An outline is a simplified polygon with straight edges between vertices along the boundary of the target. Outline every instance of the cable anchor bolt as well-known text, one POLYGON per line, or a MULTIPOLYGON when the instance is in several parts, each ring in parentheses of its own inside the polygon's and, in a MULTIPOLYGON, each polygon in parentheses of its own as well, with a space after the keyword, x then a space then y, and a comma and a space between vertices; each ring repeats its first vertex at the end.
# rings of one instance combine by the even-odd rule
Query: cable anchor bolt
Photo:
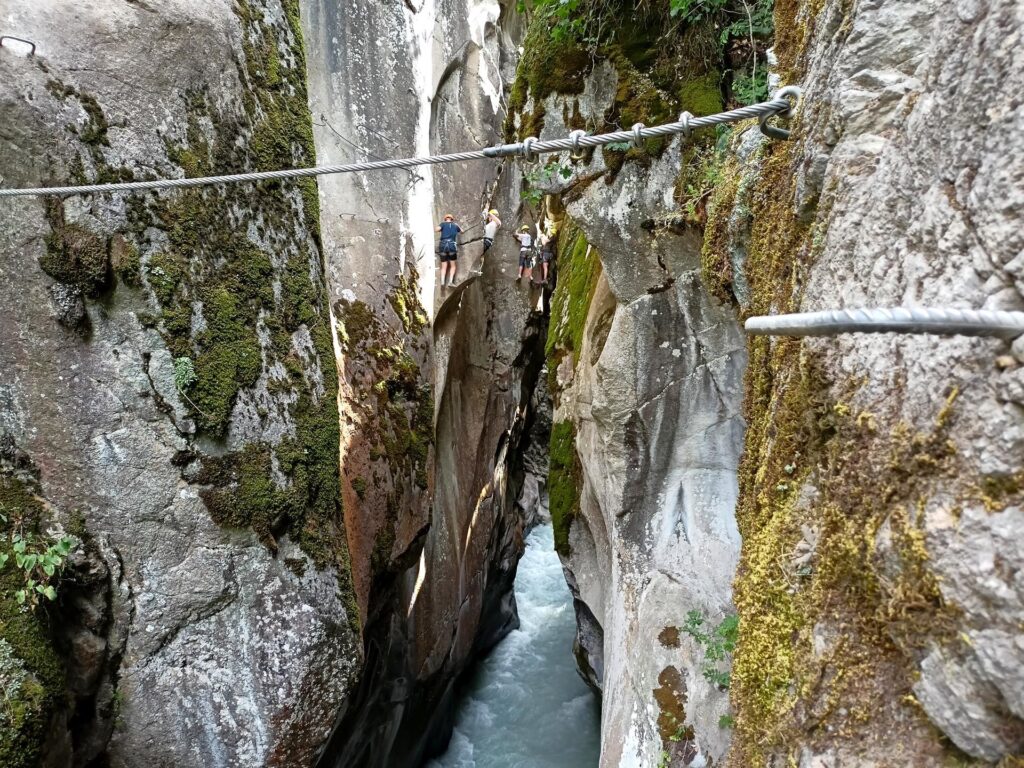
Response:
POLYGON ((759 121, 760 130, 766 137, 783 140, 789 140, 791 135, 790 130, 770 125, 768 121, 773 117, 778 117, 787 120, 792 118, 801 95, 801 89, 796 86, 787 86, 778 90, 774 96, 773 101, 785 100, 788 104, 785 108, 778 111, 764 114, 759 121))
POLYGON ((523 157, 526 162, 533 163, 538 160, 538 155, 533 149, 534 144, 537 142, 537 137, 530 136, 523 139, 521 143, 521 152, 523 157))
POLYGON ((689 137, 692 131, 690 123, 694 116, 689 111, 683 111, 679 116, 677 121, 682 127, 680 134, 684 137, 689 137))
POLYGON ((631 129, 633 135, 632 144, 636 149, 643 149, 645 140, 641 132, 646 128, 645 124, 638 122, 633 125, 631 129))
POLYGON ((30 50, 27 57, 34 57, 36 50, 36 44, 30 40, 10 35, 0 35, 0 47, 3 47, 4 40, 15 41, 30 46, 30 50))
POLYGON ((577 161, 584 159, 583 149, 580 145, 580 140, 584 137, 588 135, 586 131, 578 129, 571 132, 569 136, 571 143, 570 159, 577 161))

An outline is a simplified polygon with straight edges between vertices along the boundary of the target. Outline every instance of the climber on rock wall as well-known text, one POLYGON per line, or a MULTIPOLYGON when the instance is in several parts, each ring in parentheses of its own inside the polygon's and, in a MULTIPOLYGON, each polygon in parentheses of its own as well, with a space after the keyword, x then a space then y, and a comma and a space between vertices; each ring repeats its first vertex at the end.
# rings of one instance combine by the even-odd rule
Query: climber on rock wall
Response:
POLYGON ((446 214, 441 224, 434 229, 440 234, 439 245, 439 253, 441 266, 440 273, 440 287, 454 287, 457 268, 457 239, 459 234, 463 232, 462 228, 456 223, 452 214, 446 214), (446 280, 450 268, 450 277, 446 280))
POLYGON ((549 264, 554 260, 554 245, 553 238, 545 232, 541 232, 538 239, 540 247, 540 259, 542 271, 542 284, 548 285, 549 264))
POLYGON ((532 277, 532 247, 533 239, 529 231, 529 227, 525 225, 520 228, 519 232, 512 235, 520 244, 518 271, 517 282, 521 280, 525 274, 528 280, 532 277))
POLYGON ((497 210, 493 209, 488 211, 484 211, 482 215, 484 220, 483 253, 486 253, 492 245, 498 229, 502 225, 497 210))

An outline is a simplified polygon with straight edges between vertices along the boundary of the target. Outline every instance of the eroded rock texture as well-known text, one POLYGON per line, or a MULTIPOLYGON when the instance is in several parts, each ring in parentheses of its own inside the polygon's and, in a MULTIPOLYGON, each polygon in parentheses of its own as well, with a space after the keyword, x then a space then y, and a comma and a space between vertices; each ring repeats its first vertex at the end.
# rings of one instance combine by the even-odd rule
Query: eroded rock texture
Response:
MULTIPOLYGON (((696 764, 708 758, 737 765, 940 765, 951 759, 998 760, 1021 751, 1020 645, 1021 360, 1007 343, 959 338, 849 337, 808 342, 760 339, 745 344, 738 325, 743 315, 852 306, 922 305, 1020 309, 1021 113, 1016 95, 1023 72, 1014 53, 1024 21, 1016 3, 775 3, 776 82, 801 84, 805 98, 791 143, 766 143, 753 126, 740 125, 710 155, 699 135, 685 142, 597 150, 535 179, 548 197, 549 219, 562 222, 547 356, 555 402, 551 447, 551 507, 568 580, 577 597, 580 673, 604 692, 602 765, 696 764), (740 637, 728 695, 720 691, 699 635, 738 609, 740 637)), ((699 44, 700 27, 690 28, 682 51, 663 25, 645 32, 641 13, 631 29, 591 57, 531 30, 512 98, 516 133, 547 135, 665 121, 685 108, 697 114, 721 108, 710 58, 685 59, 699 44)))
MULTIPOLYGON (((321 764, 333 766, 419 766, 424 755, 443 749, 450 733, 455 681, 474 659, 516 625, 512 582, 522 546, 522 520, 515 505, 524 479, 518 449, 529 420, 530 399, 542 360, 543 320, 502 269, 515 261, 509 238, 496 245, 486 265, 480 264, 480 210, 496 205, 515 223, 517 171, 497 177, 492 163, 323 179, 321 197, 333 308, 339 320, 345 514, 367 658, 359 693, 343 714, 321 764), (435 225, 450 211, 466 229, 458 272, 466 286, 434 293, 435 225), (471 266, 484 267, 482 277, 468 280, 471 266)), ((311 54, 324 67, 311 69, 311 102, 320 161, 431 154, 496 143, 503 114, 502 82, 513 72, 518 23, 497 2, 435 2, 345 5, 311 2, 305 15, 311 54)))
MULTIPOLYGON (((557 277, 547 342, 548 375, 553 394, 549 490, 556 540, 575 599, 578 633, 575 651, 581 675, 602 693, 602 766, 677 764, 724 756, 729 738, 718 719, 729 710, 727 694, 704 676, 704 651, 679 630, 692 610, 713 627, 731 613, 730 586, 740 546, 735 522, 736 474, 744 429, 740 411, 746 351, 735 312, 706 289, 701 278, 701 227, 680 214, 676 189, 681 166, 695 165, 709 146, 708 135, 687 141, 653 142, 638 149, 600 149, 575 161, 563 156, 555 173, 537 174, 531 181, 547 193, 547 217, 558 229, 557 277)), ((684 106, 699 115, 721 110, 718 72, 703 59, 689 55, 690 35, 711 35, 707 27, 661 38, 665 18, 639 13, 628 35, 599 49, 595 59, 572 48, 551 51, 544 25, 531 29, 515 89, 513 126, 522 135, 536 131, 541 138, 564 136, 575 127, 600 132, 641 121, 651 124, 673 119, 684 106)))
MULTIPOLYGON (((734 702, 740 715, 735 757, 742 764, 761 764, 772 755, 808 765, 941 765, 955 749, 992 764, 1024 748, 1020 636, 1021 592, 1022 363, 1004 342, 963 338, 848 336, 803 342, 761 339, 752 343, 747 380, 748 431, 738 514, 744 549, 736 584, 742 634, 734 671, 734 702)), ((776 4, 777 49, 781 77, 806 89, 794 142, 765 149, 757 181, 739 184, 736 210, 747 208, 753 221, 744 266, 752 313, 854 306, 924 305, 1019 310, 1024 306, 1021 277, 1024 152, 1019 92, 1024 74, 1018 47, 1024 22, 1019 2, 776 4)))
MULTIPOLYGON (((8 200, 0 207, 0 439, 4 448, 1 485, 8 525, 22 525, 42 536, 54 525, 74 534, 81 544, 61 599, 31 627, 5 586, 1 634, 15 661, 42 686, 24 683, 17 717, 4 723, 0 752, 4 766, 85 764, 104 752, 111 765, 292 765, 312 763, 351 687, 362 656, 338 492, 337 383, 314 184, 302 183, 140 195, 8 200)), ((295 2, 211 2, 6 4, 3 29, 37 43, 34 58, 5 45, 0 51, 0 174, 10 187, 202 174, 306 164, 313 161, 302 39, 295 2)))

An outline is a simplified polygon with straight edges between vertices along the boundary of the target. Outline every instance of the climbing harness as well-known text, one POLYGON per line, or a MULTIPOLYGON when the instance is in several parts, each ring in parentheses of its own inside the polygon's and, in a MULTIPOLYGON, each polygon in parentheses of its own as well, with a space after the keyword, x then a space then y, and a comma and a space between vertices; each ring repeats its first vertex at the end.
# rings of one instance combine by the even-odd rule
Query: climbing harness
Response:
POLYGON ((761 118, 761 130, 774 138, 788 138, 788 132, 766 125, 767 117, 791 115, 800 90, 793 86, 781 90, 779 95, 769 101, 708 116, 694 117, 687 112, 681 113, 679 121, 649 128, 634 126, 629 130, 593 135, 576 130, 567 138, 540 141, 535 137, 526 137, 522 142, 494 146, 480 150, 442 155, 376 161, 216 176, 73 186, 14 189, 0 189, 0 197, 31 196, 67 196, 81 194, 142 191, 147 190, 185 188, 270 180, 304 178, 324 175, 395 169, 406 169, 419 166, 519 156, 532 162, 542 154, 571 150, 577 157, 586 148, 616 143, 632 143, 654 138, 676 135, 688 135, 692 130, 754 118, 761 118))
POLYGON ((1024 312, 1014 311, 970 310, 946 308, 864 308, 752 317, 745 322, 745 331, 754 335, 813 336, 828 336, 846 333, 892 333, 984 336, 1011 339, 1024 334, 1024 312))

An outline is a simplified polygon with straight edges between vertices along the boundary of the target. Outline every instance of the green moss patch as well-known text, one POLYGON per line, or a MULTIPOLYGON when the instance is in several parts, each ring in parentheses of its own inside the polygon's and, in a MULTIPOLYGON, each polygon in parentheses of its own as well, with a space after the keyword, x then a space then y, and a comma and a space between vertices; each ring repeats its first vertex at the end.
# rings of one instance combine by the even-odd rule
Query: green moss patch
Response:
POLYGON ((679 198, 688 220, 695 224, 704 226, 704 237, 701 256, 701 274, 705 287, 721 302, 737 304, 733 289, 733 263, 730 251, 733 234, 729 225, 739 194, 741 173, 735 158, 721 159, 715 152, 704 162, 715 165, 704 166, 693 181, 681 180, 679 198))
POLYGON ((51 232, 46 238, 46 251, 40 259, 40 267, 57 281, 79 288, 86 296, 95 297, 112 287, 113 281, 109 240, 80 224, 66 222, 63 201, 50 199, 46 202, 47 218, 51 232))
POLYGON ((0 764, 14 768, 33 768, 38 765, 51 717, 64 706, 65 670, 55 648, 44 607, 34 610, 24 609, 17 604, 13 594, 24 585, 15 567, 10 542, 11 527, 16 525, 21 532, 39 535, 44 511, 33 486, 5 471, 0 471, 0 510, 8 520, 1 524, 0 550, 10 556, 10 561, 0 572, 0 682, 5 694, 0 706, 0 764))
POLYGON ((568 421, 561 421, 552 425, 549 449, 550 460, 548 480, 549 498, 549 506, 554 534, 555 550, 564 556, 570 555, 569 540, 569 532, 572 521, 579 512, 580 502, 582 471, 575 447, 575 425, 568 421))
MULTIPOLYGON (((640 122, 650 126, 672 121, 685 109, 698 116, 722 111, 721 53, 714 24, 711 18, 695 24, 681 24, 669 18, 668 6, 627 7, 583 2, 578 15, 589 20, 586 24, 562 24, 541 12, 534 16, 524 44, 524 53, 511 91, 506 136, 514 139, 517 115, 519 123, 518 138, 540 133, 545 115, 542 100, 553 93, 569 95, 582 93, 586 78, 599 60, 613 64, 619 78, 613 103, 597 124, 587 126, 582 119, 567 115, 573 126, 601 132, 619 130, 640 122), (530 114, 524 112, 529 97, 535 105, 530 114)), ((643 147, 604 147, 603 154, 610 173, 605 177, 610 183, 626 161, 648 163, 668 146, 669 139, 649 139, 643 147)))
MULTIPOLYGON (((432 392, 405 342, 362 301, 344 302, 339 303, 339 319, 344 330, 343 348, 349 359, 366 368, 367 376, 360 379, 375 382, 363 394, 374 406, 367 416, 371 423, 368 428, 375 459, 386 459, 390 473, 396 476, 412 476, 420 489, 427 489, 429 473, 428 458, 433 439, 433 399, 432 392)), ((388 301, 402 320, 405 331, 419 334, 427 325, 423 309, 411 288, 415 281, 407 277, 389 294, 388 301)))
MULTIPOLYGON (((850 742, 874 737, 889 724, 878 722, 880 707, 910 700, 916 661, 924 642, 955 643, 955 610, 944 604, 929 564, 919 517, 936 481, 948 487, 956 449, 948 437, 956 394, 936 413, 933 428, 917 431, 901 423, 895 414, 875 414, 853 408, 858 382, 829 382, 809 346, 799 339, 751 337, 746 378, 745 416, 747 431, 739 475, 737 518, 743 543, 734 592, 741 628, 732 670, 731 702, 737 715, 732 757, 749 766, 789 755, 817 734, 850 742), (815 655, 814 632, 836 635, 823 654, 815 655), (801 542, 815 552, 808 561, 795 559, 801 542), (879 553, 877 542, 882 531, 888 531, 889 551, 879 553), (812 497, 800 492, 807 486, 817 490, 812 497)), ((798 144, 771 144, 761 177, 749 193, 753 226, 746 266, 751 288, 753 314, 794 312, 800 303, 798 274, 807 274, 813 262, 815 233, 827 227, 827 210, 822 209, 815 224, 802 223, 793 213, 798 144)), ((899 716, 904 728, 927 727, 919 710, 906 706, 899 716)))
POLYGON ((385 302, 375 309, 361 301, 339 301, 336 305, 347 383, 352 392, 350 402, 355 414, 350 461, 355 470, 348 479, 365 515, 360 534, 372 538, 367 566, 371 585, 407 567, 409 552, 396 552, 397 526, 402 516, 421 509, 431 482, 430 474, 434 407, 432 391, 420 366, 429 321, 415 291, 419 278, 411 264, 388 293, 385 302), (392 310, 398 322, 391 318, 392 310))
POLYGON ((577 363, 582 348, 584 328, 592 299, 601 273, 601 264, 599 255, 588 243, 582 230, 570 222, 559 234, 557 249, 557 281, 551 302, 551 316, 545 349, 551 376, 561 356, 570 351, 577 363))

